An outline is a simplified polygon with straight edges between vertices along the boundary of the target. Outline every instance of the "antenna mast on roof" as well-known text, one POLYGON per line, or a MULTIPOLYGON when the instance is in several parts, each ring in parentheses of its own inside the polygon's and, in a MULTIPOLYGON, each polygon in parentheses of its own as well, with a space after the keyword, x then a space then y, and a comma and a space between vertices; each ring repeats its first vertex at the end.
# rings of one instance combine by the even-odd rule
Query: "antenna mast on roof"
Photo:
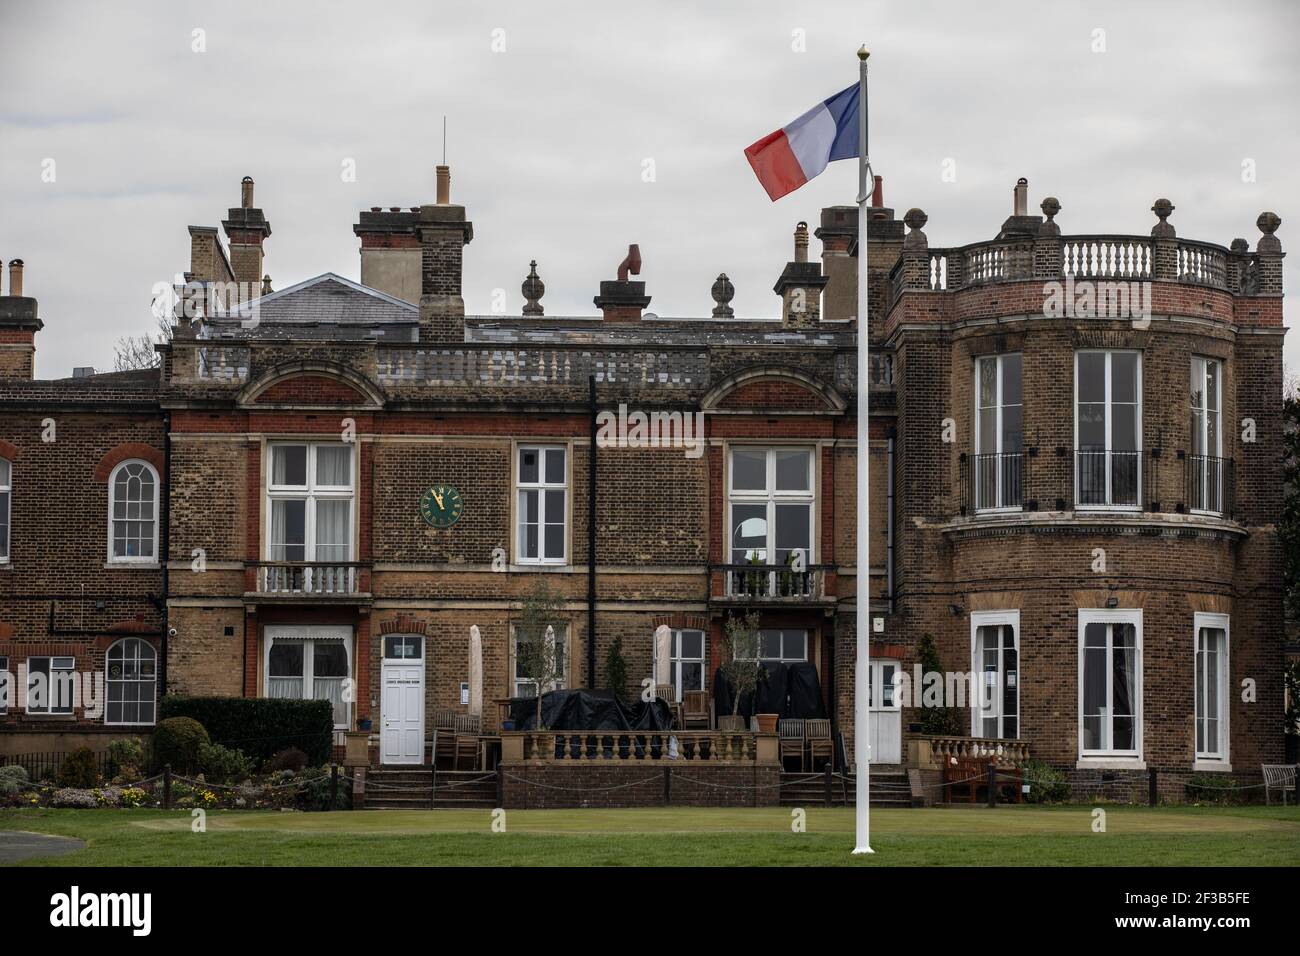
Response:
POLYGON ((446 116, 444 113, 443 120, 443 140, 442 163, 445 167, 446 163, 446 116))

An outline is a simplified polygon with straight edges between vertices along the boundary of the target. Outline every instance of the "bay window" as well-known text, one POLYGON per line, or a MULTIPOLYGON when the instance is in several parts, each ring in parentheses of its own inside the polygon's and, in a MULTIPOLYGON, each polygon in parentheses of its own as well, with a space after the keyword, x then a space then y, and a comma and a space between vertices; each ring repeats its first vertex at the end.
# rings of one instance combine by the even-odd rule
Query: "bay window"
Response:
POLYGON ((1190 398, 1191 428, 1190 454, 1188 458, 1187 505, 1191 510, 1212 513, 1222 513, 1224 509, 1224 461, 1222 457, 1221 402, 1222 365, 1217 359, 1193 357, 1191 364, 1190 398))
POLYGON ((1079 661, 1080 757, 1141 757, 1141 646, 1142 614, 1140 610, 1093 610, 1079 611, 1079 661))
POLYGON ((517 449, 516 464, 517 522, 516 561, 523 564, 562 564, 566 561, 567 489, 567 451, 566 447, 522 446, 517 449))
POLYGON ((980 357, 976 363, 975 451, 971 465, 976 508, 984 510, 1022 507, 1022 481, 1023 429, 1022 412, 1022 356, 1017 354, 980 357))
POLYGON ((1133 351, 1088 351, 1076 351, 1075 384, 1076 418, 1076 502, 1078 506, 1137 508, 1141 501, 1141 370, 1140 353, 1133 351))
POLYGON ((1019 611, 977 612, 971 614, 973 649, 973 670, 977 676, 976 699, 972 700, 972 736, 1014 740, 1019 737, 1018 712, 1019 669, 1018 661, 1019 611))
POLYGON ((1194 621, 1195 643, 1195 686, 1194 690, 1196 754, 1197 761, 1227 762, 1228 758, 1228 617, 1221 614, 1196 613, 1194 621))

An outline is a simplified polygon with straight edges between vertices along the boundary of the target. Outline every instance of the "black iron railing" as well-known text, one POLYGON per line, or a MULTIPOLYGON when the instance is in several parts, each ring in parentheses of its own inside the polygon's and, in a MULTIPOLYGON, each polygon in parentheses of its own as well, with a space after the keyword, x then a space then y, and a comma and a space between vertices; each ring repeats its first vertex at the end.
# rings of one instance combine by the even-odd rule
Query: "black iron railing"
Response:
POLYGON ((1024 451, 1004 453, 961 454, 959 461, 961 490, 961 514, 966 515, 979 511, 1023 508, 1025 504, 1026 475, 1029 457, 1024 451))
POLYGON ((1234 514, 1235 480, 1234 463, 1232 459, 1199 455, 1185 455, 1184 460, 1184 495, 1183 504, 1188 511, 1220 515, 1230 517, 1234 514))
POLYGON ((1077 507, 1142 507, 1143 471, 1143 452, 1137 450, 1075 449, 1075 503, 1077 507))

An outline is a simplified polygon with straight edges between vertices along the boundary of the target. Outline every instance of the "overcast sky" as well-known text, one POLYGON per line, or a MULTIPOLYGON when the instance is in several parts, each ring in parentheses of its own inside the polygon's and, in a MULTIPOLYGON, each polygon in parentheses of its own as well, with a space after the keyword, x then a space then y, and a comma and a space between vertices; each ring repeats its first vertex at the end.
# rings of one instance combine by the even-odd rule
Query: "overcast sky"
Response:
MULTIPOLYGON (((360 209, 432 202, 446 114, 453 201, 466 204, 476 235, 466 252, 464 296, 469 313, 490 313, 498 287, 516 315, 529 259, 537 258, 550 315, 593 314, 598 281, 612 277, 630 242, 640 242, 652 311, 665 316, 708 315, 712 280, 723 270, 735 281, 738 316, 775 317, 780 302, 770 289, 790 254, 793 224, 855 198, 855 164, 844 161, 778 203, 770 203, 742 156, 744 147, 856 80, 858 44, 871 47, 871 154, 889 206, 925 209, 931 245, 958 245, 992 236, 1010 211, 1011 187, 1022 174, 1030 181, 1031 211, 1048 194, 1060 198, 1063 233, 1149 233, 1154 198, 1171 198, 1178 235, 1224 244, 1239 236, 1255 245, 1259 212, 1277 211, 1284 251, 1300 242, 1300 181, 1297 175, 1300 6, 1292 2, 1046 3, 941 2, 743 3, 388 3, 35 3, 0 0, 0 256, 26 260, 26 292, 40 299, 37 376, 64 377, 75 364, 111 368, 115 339, 148 331, 151 287, 188 267, 188 224, 218 225, 249 174, 271 225, 266 267, 277 289, 326 271, 359 278, 358 241, 350 230, 360 209), (944 160, 955 163, 956 182, 943 181, 944 160), (1242 182, 1245 160, 1253 160, 1255 182, 1242 182), (355 161, 355 182, 341 176, 346 160, 355 161)), ((1287 259, 1287 289, 1296 290, 1300 256, 1287 259)), ((1287 364, 1300 368, 1300 340, 1291 340, 1287 364)))

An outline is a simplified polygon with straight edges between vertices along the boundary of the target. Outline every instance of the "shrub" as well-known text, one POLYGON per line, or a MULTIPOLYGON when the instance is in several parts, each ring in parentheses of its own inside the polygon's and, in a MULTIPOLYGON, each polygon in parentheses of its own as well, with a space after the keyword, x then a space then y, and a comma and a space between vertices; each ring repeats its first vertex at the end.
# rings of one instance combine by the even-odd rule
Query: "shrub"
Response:
POLYGON ((183 716, 195 719, 207 729, 211 742, 238 749, 255 762, 260 762, 287 748, 296 748, 307 754, 308 764, 319 765, 328 762, 333 742, 333 705, 327 700, 299 700, 268 698, 211 698, 167 696, 160 703, 159 718, 183 716))
POLYGON ((1034 760, 1026 760, 1019 768, 1024 782, 1029 784, 1030 788, 1024 799, 1030 803, 1052 803, 1069 801, 1071 791, 1070 785, 1063 773, 1044 763, 1034 760))
POLYGON ((225 747, 219 744, 200 744, 199 763, 206 780, 213 783, 240 782, 251 776, 253 769, 252 761, 239 750, 225 747))
POLYGON ((924 707, 924 675, 932 673, 945 674, 932 634, 923 634, 918 646, 918 659, 922 672, 922 687, 912 687, 912 706, 921 708, 920 720, 923 734, 931 736, 957 735, 962 733, 960 720, 955 708, 947 707, 924 707))
POLYGON ((1245 802, 1244 792, 1238 789, 1238 780, 1218 773, 1200 773, 1191 775, 1185 786, 1186 797, 1189 802, 1229 805, 1245 802))
POLYGON ((99 775, 94 752, 88 747, 83 746, 66 755, 59 768, 57 779, 58 785, 65 788, 93 788, 99 783, 99 775))
POLYGON ((178 716, 160 720, 156 727, 153 741, 154 759, 159 766, 170 765, 174 772, 188 774, 197 771, 200 765, 200 749, 202 745, 210 742, 208 733, 198 721, 188 717, 178 716))
POLYGON ((144 749, 140 738, 119 738, 111 741, 108 746, 108 755, 116 773, 126 776, 134 776, 144 765, 144 749))
POLYGON ((332 807, 330 803, 330 786, 331 778, 329 772, 318 773, 308 780, 298 804, 302 809, 314 811, 345 810, 352 808, 351 789, 346 779, 341 775, 338 781, 336 798, 332 807))
POLYGON ((606 688, 621 700, 625 700, 627 696, 628 668, 627 661, 623 654, 621 637, 616 637, 608 648, 605 665, 605 678, 606 688))
POLYGON ((29 778, 26 770, 22 765, 13 765, 0 766, 0 796, 12 795, 28 788, 29 784, 29 778))
POLYGON ((308 764, 308 757, 302 750, 295 748, 287 748, 276 753, 265 760, 261 768, 264 773, 288 770, 294 772, 302 771, 308 764))

